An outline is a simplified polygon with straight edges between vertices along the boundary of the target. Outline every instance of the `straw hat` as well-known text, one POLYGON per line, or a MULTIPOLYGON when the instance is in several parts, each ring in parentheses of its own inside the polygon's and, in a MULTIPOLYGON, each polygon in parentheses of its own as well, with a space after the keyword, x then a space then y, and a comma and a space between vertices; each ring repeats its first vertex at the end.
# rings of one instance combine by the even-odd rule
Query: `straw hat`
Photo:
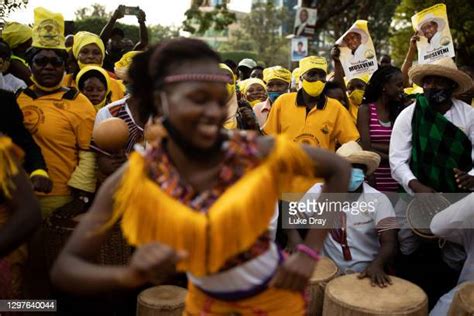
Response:
POLYGON ((429 22, 433 22, 437 24, 438 28, 438 32, 441 32, 444 28, 446 23, 445 22, 443 19, 432 14, 427 14, 417 25, 417 31, 421 31, 421 27, 426 23, 429 22))
POLYGON ((423 87, 423 78, 426 76, 438 76, 447 78, 455 82, 457 86, 453 93, 455 95, 461 94, 467 91, 472 88, 473 84, 472 79, 465 73, 459 70, 451 58, 442 58, 437 60, 431 64, 419 64, 412 67, 409 71, 409 76, 412 81, 418 86, 423 87))
POLYGON ((381 159, 380 155, 374 152, 368 151, 364 151, 358 143, 354 141, 349 141, 341 146, 335 153, 344 158, 345 158, 353 164, 362 164, 366 166, 367 170, 366 175, 372 174, 378 167, 380 163, 381 159))

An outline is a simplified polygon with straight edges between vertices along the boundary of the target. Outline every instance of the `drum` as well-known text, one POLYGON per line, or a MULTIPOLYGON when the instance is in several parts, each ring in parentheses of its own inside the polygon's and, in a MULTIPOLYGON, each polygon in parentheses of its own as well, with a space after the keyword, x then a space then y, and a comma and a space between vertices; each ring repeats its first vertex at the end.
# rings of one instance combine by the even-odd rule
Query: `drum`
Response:
POLYGON ((406 213, 407 220, 414 233, 422 237, 429 239, 434 239, 437 237, 430 231, 430 225, 434 216, 446 208, 450 205, 450 201, 446 199, 442 194, 420 194, 409 203, 406 213))
POLYGON ((376 287, 371 285, 369 278, 359 279, 357 274, 350 274, 333 279, 327 284, 325 294, 323 310, 323 315, 328 316, 374 316, 393 315, 416 316, 426 316, 428 313, 428 301, 427 296, 421 288, 405 280, 390 275, 393 284, 385 288, 376 287))
POLYGON ((137 316, 180 316, 183 314, 185 306, 185 298, 187 294, 187 290, 180 287, 169 285, 163 285, 150 288, 143 291, 139 294, 137 301, 137 316))
MULTIPOLYGON (((51 267, 73 231, 84 215, 83 213, 78 215, 65 208, 60 208, 52 213, 43 223, 43 228, 45 240, 47 267, 51 267)), ((98 256, 95 262, 106 265, 123 265, 127 264, 132 254, 132 247, 128 245, 122 235, 119 223, 116 223, 113 227, 101 248, 98 256)))
POLYGON ((450 307, 448 315, 451 316, 469 316, 474 315, 474 282, 469 282, 460 286, 454 297, 450 307))
POLYGON ((308 290, 309 299, 308 304, 308 315, 322 315, 325 288, 327 283, 331 280, 337 276, 338 269, 335 263, 330 259, 326 257, 320 257, 322 258, 318 261, 312 276, 309 281, 308 290))

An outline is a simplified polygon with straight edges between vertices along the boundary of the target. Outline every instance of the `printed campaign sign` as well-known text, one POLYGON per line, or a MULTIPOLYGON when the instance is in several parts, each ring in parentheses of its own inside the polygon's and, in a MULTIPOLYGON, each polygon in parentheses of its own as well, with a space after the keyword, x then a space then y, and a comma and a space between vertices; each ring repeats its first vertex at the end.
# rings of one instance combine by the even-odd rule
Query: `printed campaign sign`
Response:
POLYGON ((291 60, 294 61, 300 61, 300 60, 308 55, 308 39, 305 37, 298 37, 296 38, 292 38, 291 43, 291 52, 292 52, 291 56, 291 60))
POLYGON ((298 8, 295 20, 294 33, 295 36, 300 37, 300 36, 313 37, 315 33, 315 29, 317 20, 317 10, 315 9, 301 7, 298 8))
POLYGON ((363 20, 357 20, 345 34, 336 41, 336 43, 339 47, 340 51, 340 60, 342 64, 346 78, 349 80, 355 77, 358 77, 363 74, 371 74, 376 71, 378 67, 376 55, 373 43, 368 30, 367 21, 363 20))
POLYGON ((418 32, 420 36, 420 40, 417 42, 418 56, 418 63, 421 64, 431 63, 436 60, 442 58, 455 56, 454 48, 451 34, 448 22, 446 6, 443 4, 437 4, 418 13, 412 17, 412 22, 414 30, 418 32))

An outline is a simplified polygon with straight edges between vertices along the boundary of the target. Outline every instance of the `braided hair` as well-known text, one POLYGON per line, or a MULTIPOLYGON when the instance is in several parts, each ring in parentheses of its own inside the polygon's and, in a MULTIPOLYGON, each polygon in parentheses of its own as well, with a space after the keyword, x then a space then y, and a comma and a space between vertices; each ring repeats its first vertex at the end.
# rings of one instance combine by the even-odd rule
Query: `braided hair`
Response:
MULTIPOLYGON (((390 65, 378 68, 378 70, 374 72, 369 81, 366 87, 363 99, 363 104, 368 104, 376 102, 382 95, 385 84, 394 76, 401 73, 400 69, 393 66, 390 65)), ((403 103, 401 102, 391 101, 389 104, 390 120, 393 124, 396 118, 403 108, 403 103)))

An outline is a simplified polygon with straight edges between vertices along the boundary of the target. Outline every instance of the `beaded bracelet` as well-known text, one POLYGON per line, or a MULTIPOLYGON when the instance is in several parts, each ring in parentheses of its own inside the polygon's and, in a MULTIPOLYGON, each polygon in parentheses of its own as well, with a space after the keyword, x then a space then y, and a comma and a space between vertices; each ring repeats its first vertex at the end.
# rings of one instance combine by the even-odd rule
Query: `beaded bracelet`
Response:
POLYGON ((321 257, 320 254, 321 253, 317 250, 314 250, 304 244, 298 244, 296 248, 299 252, 303 253, 316 261, 319 261, 321 257))

